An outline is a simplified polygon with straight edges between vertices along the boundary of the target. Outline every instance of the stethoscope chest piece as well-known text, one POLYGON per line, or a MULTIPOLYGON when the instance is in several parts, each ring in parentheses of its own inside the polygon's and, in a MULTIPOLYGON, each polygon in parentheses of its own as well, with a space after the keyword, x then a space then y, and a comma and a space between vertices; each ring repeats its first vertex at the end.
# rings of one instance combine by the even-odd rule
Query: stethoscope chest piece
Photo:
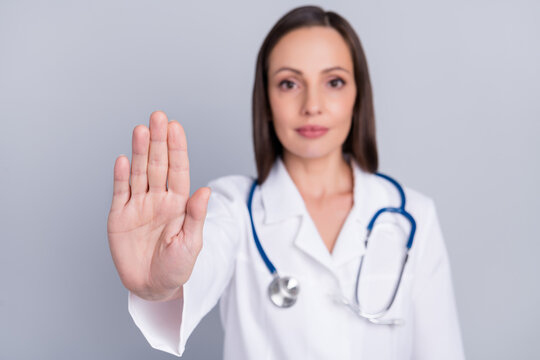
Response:
POLYGON ((290 307, 295 304, 300 290, 299 283, 295 278, 291 277, 286 277, 274 276, 274 278, 269 285, 268 290, 268 294, 270 299, 275 306, 282 308, 286 308, 290 307))

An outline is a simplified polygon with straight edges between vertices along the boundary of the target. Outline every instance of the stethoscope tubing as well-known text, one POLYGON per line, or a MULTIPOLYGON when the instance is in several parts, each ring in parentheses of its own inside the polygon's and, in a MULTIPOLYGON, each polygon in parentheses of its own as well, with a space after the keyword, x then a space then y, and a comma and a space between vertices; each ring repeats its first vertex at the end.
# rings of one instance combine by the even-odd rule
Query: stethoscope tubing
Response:
MULTIPOLYGON (((389 176, 381 173, 374 173, 378 176, 387 180, 393 184, 399 192, 401 202, 399 207, 388 207, 379 209, 371 219, 367 226, 366 244, 377 219, 381 215, 386 212, 397 213, 402 215, 408 219, 411 225, 411 229, 407 244, 407 249, 411 250, 416 229, 416 223, 413 217, 405 209, 406 200, 403 188, 401 186, 396 180, 389 176)), ((274 276, 277 272, 276 268, 268 257, 261 244, 254 224, 252 213, 252 203, 255 190, 258 184, 258 180, 255 179, 251 187, 248 198, 248 209, 250 217, 250 221, 253 235, 256 246, 261 257, 269 271, 274 276)))
POLYGON ((274 277, 277 276, 277 271, 275 267, 266 254, 259 240, 255 227, 252 214, 252 202, 255 189, 258 183, 258 179, 255 179, 250 190, 248 201, 248 208, 252 230, 253 235, 255 243, 259 253, 267 267, 270 272, 274 277))
MULTIPOLYGON (((360 260, 356 281, 355 301, 354 305, 342 298, 342 302, 358 315, 367 319, 374 324, 389 325, 394 325, 402 323, 400 319, 381 319, 382 316, 387 313, 394 301, 400 286, 404 271, 408 258, 409 252, 413 244, 414 237, 416 230, 416 223, 412 215, 405 210, 406 199, 404 191, 400 184, 390 176, 380 173, 374 174, 385 179, 394 185, 400 196, 401 203, 399 207, 387 207, 379 209, 370 220, 367 226, 366 236, 364 243, 367 250, 369 238, 377 219, 386 212, 399 214, 405 217, 409 222, 411 227, 406 246, 406 253, 404 257, 396 286, 389 301, 383 309, 375 313, 368 313, 362 310, 359 302, 358 293, 358 289, 360 277, 364 256, 360 260)), ((272 301, 276 306, 285 308, 291 306, 295 303, 297 294, 299 289, 297 285, 290 295, 285 289, 279 288, 277 293, 283 296, 283 299, 289 298, 290 302, 286 305, 281 305, 273 299, 271 294, 272 284, 280 284, 280 279, 277 270, 271 261, 268 257, 261 244, 255 227, 252 212, 252 205, 255 188, 256 188, 259 180, 255 179, 250 189, 248 200, 247 204, 254 241, 261 257, 273 278, 269 291, 272 301)), ((294 278, 287 278, 288 281, 294 278)))

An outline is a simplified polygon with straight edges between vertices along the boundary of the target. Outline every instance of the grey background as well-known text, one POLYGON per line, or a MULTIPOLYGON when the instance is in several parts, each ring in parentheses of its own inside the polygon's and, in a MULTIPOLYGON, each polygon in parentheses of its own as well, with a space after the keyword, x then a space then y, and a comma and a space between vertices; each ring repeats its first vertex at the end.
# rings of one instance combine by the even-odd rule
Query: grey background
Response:
MULTIPOLYGON (((173 356, 151 349, 127 313, 127 293, 117 275, 107 246, 106 221, 111 198, 113 161, 121 152, 130 155, 131 131, 136 124, 147 123, 151 111, 160 109, 183 124, 187 131, 194 189, 223 174, 255 174, 251 143, 250 106, 255 57, 262 40, 277 19, 301 1, 272 1, 184 2, 176 1, 28 1, 0 0, 0 222, 0 359, 169 359, 173 356)), ((469 359, 538 358, 540 351, 538 336, 540 292, 540 243, 538 233, 540 166, 539 156, 540 74, 540 3, 536 1, 384 1, 323 1, 315 3, 344 15, 358 32, 366 51, 374 87, 381 169, 435 199, 452 264, 456 295, 466 353, 469 359)), ((222 348, 222 331, 216 309, 200 325, 186 347, 185 359, 220 359, 222 348)))

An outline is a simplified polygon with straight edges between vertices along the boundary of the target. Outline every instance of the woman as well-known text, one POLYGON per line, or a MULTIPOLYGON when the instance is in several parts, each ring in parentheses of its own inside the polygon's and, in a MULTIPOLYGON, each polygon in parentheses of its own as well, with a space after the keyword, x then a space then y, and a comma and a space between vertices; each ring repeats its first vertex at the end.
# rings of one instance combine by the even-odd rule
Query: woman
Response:
POLYGON ((400 196, 394 183, 375 175, 378 166, 371 89, 365 56, 355 32, 341 16, 315 7, 301 7, 288 12, 270 31, 259 52, 253 96, 253 132, 258 174, 257 182, 246 176, 229 176, 215 180, 189 197, 189 173, 186 139, 179 123, 169 122, 162 111, 151 114, 150 127, 138 126, 134 129, 130 186, 129 161, 124 155, 117 159, 114 171, 114 194, 108 223, 109 241, 114 261, 124 286, 129 289, 129 311, 152 347, 181 356, 188 338, 199 321, 219 301, 225 332, 224 359, 461 359, 463 355, 452 289, 448 260, 432 200, 410 189, 405 189, 408 211, 416 222, 416 235, 413 223, 403 223, 403 216, 385 214, 372 230, 381 235, 365 246, 366 227, 379 208, 399 206, 400 196), (390 243, 397 239, 405 244, 410 233, 414 241, 399 284, 401 256, 390 243), (282 277, 294 276, 286 289, 269 290, 274 266, 282 277), (395 283, 399 290, 388 312, 367 319, 391 298, 395 283), (387 256, 399 268, 376 270, 387 256), (364 258, 364 272, 357 284, 358 269, 364 258), (367 252, 381 246, 383 257, 367 252), (378 259, 368 267, 368 259, 378 259), (361 301, 353 301, 361 291, 361 301))

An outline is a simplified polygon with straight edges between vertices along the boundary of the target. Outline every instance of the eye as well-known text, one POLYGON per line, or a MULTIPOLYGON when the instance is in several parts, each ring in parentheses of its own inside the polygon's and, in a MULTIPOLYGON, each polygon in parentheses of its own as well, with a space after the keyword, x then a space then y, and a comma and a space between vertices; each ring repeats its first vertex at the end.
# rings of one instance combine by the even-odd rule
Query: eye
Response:
POLYGON ((340 78, 335 78, 329 81, 331 87, 336 88, 340 88, 345 85, 345 81, 340 78))
POLYGON ((279 83, 279 88, 286 90, 293 89, 296 85, 296 83, 292 81, 288 80, 284 80, 279 83))

